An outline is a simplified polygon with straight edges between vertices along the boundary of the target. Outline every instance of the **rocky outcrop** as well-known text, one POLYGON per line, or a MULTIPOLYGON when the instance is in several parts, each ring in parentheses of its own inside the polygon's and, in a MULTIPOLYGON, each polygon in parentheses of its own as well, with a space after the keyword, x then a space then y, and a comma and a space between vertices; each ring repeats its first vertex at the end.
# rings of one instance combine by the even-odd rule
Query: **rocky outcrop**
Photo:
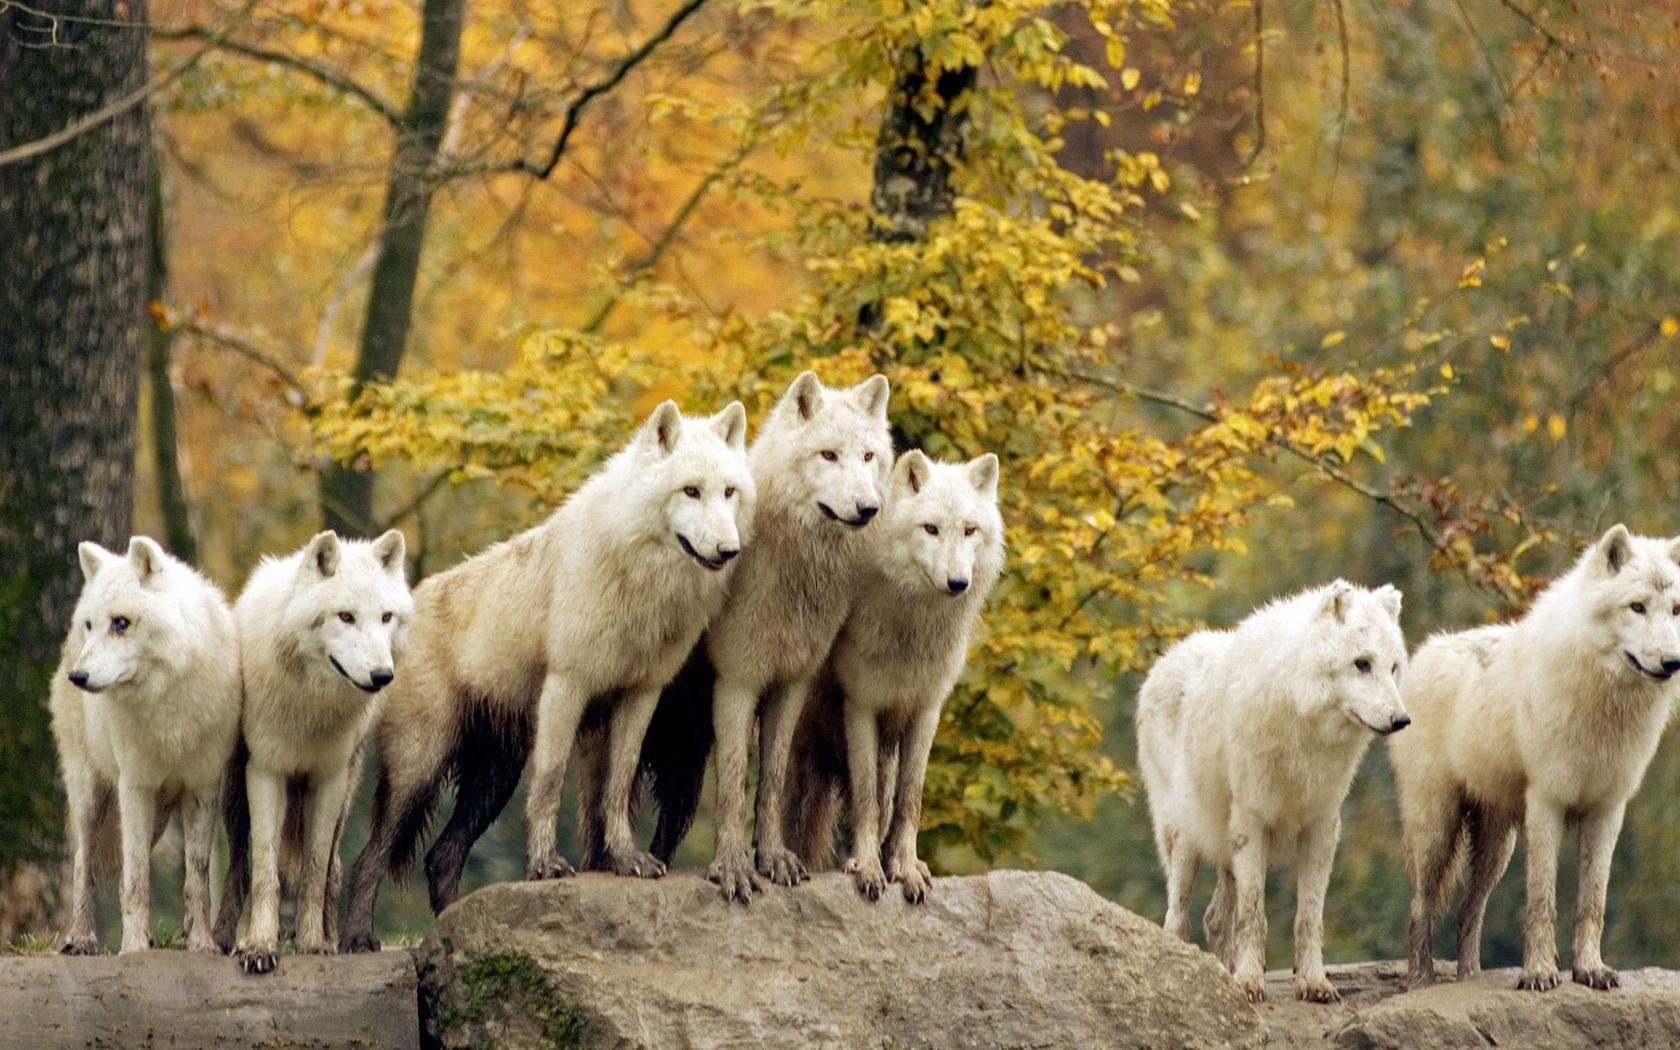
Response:
POLYGON ((748 1048, 977 1048, 1258 1047, 1265 1041, 1259 1018, 1211 956, 1167 937, 1158 926, 1113 905, 1073 878, 1053 873, 999 872, 984 876, 938 879, 926 904, 908 906, 895 891, 874 905, 861 898, 844 875, 822 875, 796 890, 771 889, 748 908, 724 904, 714 887, 692 873, 645 881, 586 875, 557 882, 492 886, 466 897, 442 915, 419 953, 422 1013, 430 1036, 451 1047, 748 1048))

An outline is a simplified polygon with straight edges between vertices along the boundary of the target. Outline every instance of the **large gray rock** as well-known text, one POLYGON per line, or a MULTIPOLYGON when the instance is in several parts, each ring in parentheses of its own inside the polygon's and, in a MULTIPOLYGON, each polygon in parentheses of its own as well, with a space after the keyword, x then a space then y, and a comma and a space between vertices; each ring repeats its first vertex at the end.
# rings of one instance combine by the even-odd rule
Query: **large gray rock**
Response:
POLYGON ((589 875, 554 882, 497 885, 468 896, 442 914, 420 951, 422 1014, 429 1035, 449 1047, 740 1048, 978 1048, 1259 1047, 1265 1038, 1257 1016, 1212 957, 1166 936, 1158 926, 1117 907, 1072 878, 1053 873, 999 872, 984 876, 938 879, 925 905, 907 905, 895 891, 874 905, 861 898, 844 875, 823 875, 794 890, 771 888, 748 908, 724 904, 714 887, 692 873, 648 881, 589 875))
POLYGON ((39 1050, 90 1048, 197 1050, 241 1048, 315 1048, 378 1047, 384 1050, 418 1050, 419 1042, 414 961, 410 952, 396 951, 348 957, 283 956, 279 972, 259 977, 245 975, 231 958, 162 949, 122 957, 0 956, 0 1048, 39 1050))

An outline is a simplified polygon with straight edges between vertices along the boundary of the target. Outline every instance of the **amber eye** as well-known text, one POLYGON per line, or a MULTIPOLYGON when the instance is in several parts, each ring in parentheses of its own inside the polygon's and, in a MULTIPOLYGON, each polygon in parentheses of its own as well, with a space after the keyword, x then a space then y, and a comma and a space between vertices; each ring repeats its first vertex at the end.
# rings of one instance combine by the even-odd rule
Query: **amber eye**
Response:
POLYGON ((112 618, 111 623, 112 632, 116 634, 122 634, 130 627, 130 621, 127 617, 118 616, 112 618))
POLYGON ((343 611, 338 614, 338 618, 345 624, 353 624, 355 621, 355 617, 351 612, 343 611))
POLYGON ((695 486, 687 486, 682 490, 686 496, 693 499, 699 499, 701 495, 700 489, 695 486))
POLYGON ((737 490, 733 487, 726 487, 724 491, 724 495, 726 499, 734 498, 737 490))
POLYGON ((1355 668, 1362 673, 1370 673, 1372 669, 1372 665, 1370 660, 1366 658, 1360 658, 1355 661, 1355 668))
POLYGON ((875 454, 872 451, 864 452, 863 459, 866 462, 871 462, 875 458, 875 454))
POLYGON ((924 524, 923 527, 924 531, 931 536, 939 536, 939 527, 933 524, 924 524))
POLYGON ((389 623, 393 618, 393 613, 388 611, 382 614, 381 621, 383 623, 389 623))
POLYGON ((972 536, 978 531, 976 527, 971 526, 969 527, 965 527, 963 533, 965 537, 972 536))
POLYGON ((85 621, 85 630, 92 630, 92 624, 91 620, 85 621))
POLYGON ((823 459, 830 462, 835 462, 838 460, 838 456, 836 452, 832 450, 823 450, 820 454, 823 459))
POLYGON ((1644 603, 1640 602, 1635 602, 1630 606, 1631 610, 1637 614, 1643 615, 1646 611, 1646 607, 1644 603))

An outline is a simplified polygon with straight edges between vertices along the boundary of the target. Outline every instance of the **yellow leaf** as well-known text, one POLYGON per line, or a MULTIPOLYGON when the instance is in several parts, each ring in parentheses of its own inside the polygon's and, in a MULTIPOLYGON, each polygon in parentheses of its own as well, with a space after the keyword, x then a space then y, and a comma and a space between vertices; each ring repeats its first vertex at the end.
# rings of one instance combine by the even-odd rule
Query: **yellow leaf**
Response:
POLYGON ((1509 350, 1510 346, 1510 341, 1507 335, 1499 334, 1494 334, 1489 337, 1490 343, 1495 347, 1502 350, 1509 350))
POLYGON ((1335 330, 1326 334, 1321 340, 1320 347, 1324 349, 1330 348, 1338 345, 1344 341, 1346 333, 1342 330, 1335 330))
POLYGON ((1547 417, 1547 433, 1555 441, 1561 440, 1566 432, 1566 421, 1562 415, 1554 413, 1547 417))
POLYGON ((1443 363, 1440 367, 1440 372, 1443 377, 1450 380, 1454 377, 1455 373, 1451 363, 1443 363))
POLYGON ((1192 71, 1186 75, 1183 91, 1186 96, 1193 96, 1197 94, 1201 85, 1201 76, 1199 72, 1192 71))
POLYGON ((1663 318, 1660 323, 1659 330, 1664 337, 1671 338, 1680 332, 1680 318, 1670 315, 1663 318))
POLYGON ((1137 86, 1141 78, 1141 72, 1135 67, 1128 67, 1121 72, 1121 84, 1124 89, 1131 90, 1137 86))

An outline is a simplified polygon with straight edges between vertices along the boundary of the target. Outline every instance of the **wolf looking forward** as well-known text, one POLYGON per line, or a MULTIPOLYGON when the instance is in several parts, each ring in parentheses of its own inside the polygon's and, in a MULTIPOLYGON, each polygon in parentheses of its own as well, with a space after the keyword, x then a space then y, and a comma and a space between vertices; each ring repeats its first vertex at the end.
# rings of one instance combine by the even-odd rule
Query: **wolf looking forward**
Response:
POLYGON ((756 489, 745 456, 746 415, 739 401, 710 418, 683 417, 672 401, 661 404, 632 439, 545 522, 425 581, 418 589, 412 660, 392 692, 378 732, 379 770, 371 838, 354 865, 343 947, 356 952, 378 948, 371 924, 379 882, 411 861, 445 777, 457 783, 455 810, 426 861, 434 911, 452 902, 469 849, 505 806, 531 752, 534 774, 527 801, 528 879, 554 878, 574 870, 556 851, 556 824, 565 769, 587 707, 610 708, 606 745, 579 754, 582 794, 603 793, 606 865, 618 874, 658 877, 665 865, 635 848, 630 820, 631 792, 643 735, 656 702, 723 601, 734 561, 750 540, 756 489))
POLYGON ((1399 686, 1407 659, 1399 621, 1401 594, 1389 585, 1372 591, 1338 581, 1264 606, 1229 631, 1199 631, 1178 642, 1156 662, 1140 690, 1136 715, 1140 764, 1167 884, 1166 930, 1190 941, 1188 906, 1198 865, 1203 859, 1215 865, 1219 880, 1204 919, 1210 948, 1227 964, 1251 1001, 1263 1000, 1266 923, 1264 885, 1268 865, 1280 857, 1297 855, 1299 884, 1295 937, 1295 989, 1299 999, 1337 1002, 1322 961, 1324 899, 1340 829, 1339 809, 1373 733, 1390 734, 1410 724, 1399 686))
POLYGON ((926 766, 943 702, 963 670, 971 634, 1003 563, 1003 523, 997 507, 998 458, 989 453, 965 464, 942 464, 911 450, 897 462, 859 595, 835 645, 825 682, 800 721, 791 765, 787 837, 807 866, 825 865, 831 860, 840 799, 849 798, 853 853, 846 865, 861 893, 875 901, 890 881, 900 883, 904 897, 914 903, 925 899, 931 874, 916 852, 926 766))
POLYGON ((1391 742, 1389 752, 1399 792, 1407 865, 1414 887, 1409 923, 1411 984, 1429 984, 1434 978, 1430 933, 1462 851, 1469 853, 1470 885, 1458 916, 1458 974, 1479 973, 1480 934, 1488 897, 1510 861, 1519 824, 1526 834, 1527 898, 1521 989, 1546 990, 1560 984, 1555 937, 1557 864, 1566 821, 1579 827, 1578 893, 1574 921, 1573 979, 1596 989, 1616 988, 1620 981, 1600 955, 1610 863, 1626 805, 1639 784, 1680 693, 1675 677, 1680 662, 1680 539, 1638 538, 1618 523, 1584 553, 1569 572, 1551 584, 1520 621, 1434 637, 1416 652, 1405 695, 1418 723, 1412 733, 1391 742))
POLYGON ((240 748, 232 767, 225 806, 231 853, 215 938, 224 948, 232 943, 247 888, 251 891, 251 923, 236 956, 246 973, 266 973, 276 968, 279 931, 281 853, 286 852, 296 872, 295 946, 300 953, 329 953, 335 950, 337 905, 340 882, 339 837, 360 773, 362 747, 380 712, 379 694, 398 674, 414 607, 405 578, 405 540, 393 529, 372 542, 340 538, 331 531, 319 533, 300 552, 259 564, 235 605, 245 692, 240 748))
POLYGON ((69 838, 73 853, 70 921, 62 950, 70 954, 94 954, 100 950, 95 922, 95 884, 102 857, 109 853, 113 801, 120 830, 122 953, 149 948, 149 864, 152 845, 175 808, 181 809, 185 849, 183 930, 189 950, 211 951, 209 869, 222 773, 237 739, 240 707, 239 661, 234 620, 218 588, 146 537, 134 537, 123 556, 86 541, 78 549, 85 582, 50 690, 51 717, 68 804, 69 838))

